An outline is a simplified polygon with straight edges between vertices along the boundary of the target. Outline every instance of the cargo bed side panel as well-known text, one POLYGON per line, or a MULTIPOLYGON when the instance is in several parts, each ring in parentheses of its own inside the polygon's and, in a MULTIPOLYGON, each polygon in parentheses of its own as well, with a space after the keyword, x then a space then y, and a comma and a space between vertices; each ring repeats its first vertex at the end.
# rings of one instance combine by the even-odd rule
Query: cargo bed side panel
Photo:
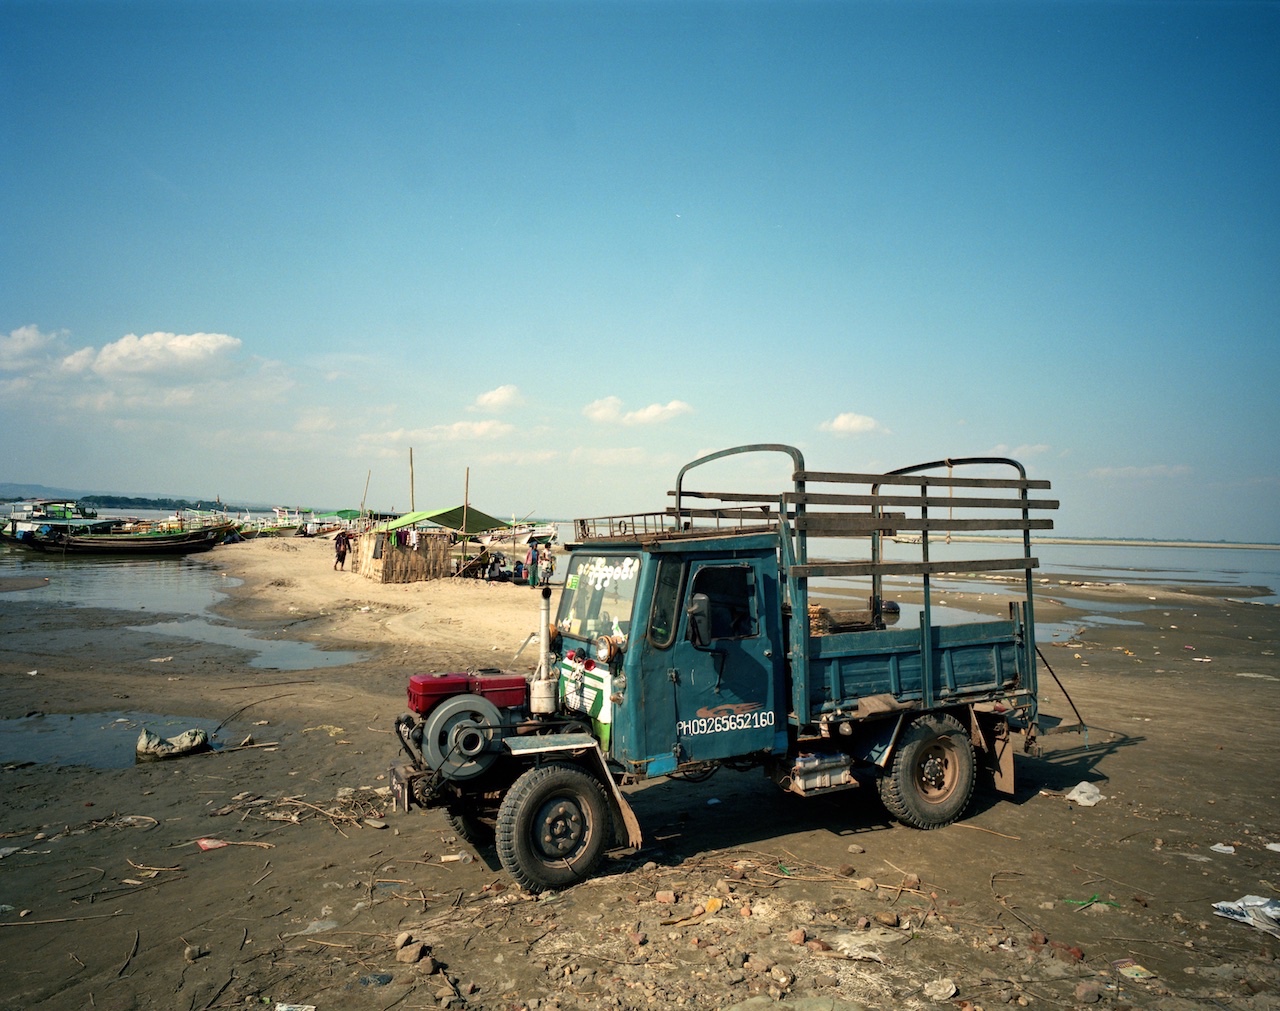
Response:
MULTIPOLYGON (((811 637, 809 654, 810 720, 823 713, 853 709, 861 698, 886 694, 905 704, 923 699, 921 633, 913 629, 893 629, 811 637)), ((1016 624, 1010 620, 953 626, 935 626, 930 630, 933 683, 931 696, 935 704, 966 701, 1014 687, 1018 683, 1020 651, 1016 624)))

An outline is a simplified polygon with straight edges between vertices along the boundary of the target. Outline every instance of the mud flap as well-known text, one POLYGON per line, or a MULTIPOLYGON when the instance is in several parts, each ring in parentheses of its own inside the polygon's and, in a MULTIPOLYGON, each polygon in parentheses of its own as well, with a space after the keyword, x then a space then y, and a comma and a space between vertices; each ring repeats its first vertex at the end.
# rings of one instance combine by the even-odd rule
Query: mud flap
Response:
POLYGON ((1004 714, 982 709, 978 706, 970 706, 970 736, 976 749, 980 752, 983 763, 993 774, 995 790, 999 793, 1012 796, 1015 792, 1014 745, 1014 735, 1004 714))
POLYGON ((847 749, 851 756, 879 767, 886 768, 907 719, 906 713, 900 713, 896 719, 879 721, 866 725, 858 735, 858 739, 855 745, 847 749))
POLYGON ((1014 759, 1015 748, 1012 735, 1007 724, 1002 722, 995 725, 992 767, 995 787, 998 793, 1011 796, 1015 793, 1015 782, 1014 759))
POLYGON ((620 841, 633 848, 640 849, 643 844, 642 834, 638 820, 633 810, 610 773, 599 744, 590 734, 554 734, 510 737, 504 738, 504 744, 516 757, 553 754, 559 752, 588 753, 594 757, 593 768, 607 787, 615 812, 625 830, 625 836, 619 832, 620 841))

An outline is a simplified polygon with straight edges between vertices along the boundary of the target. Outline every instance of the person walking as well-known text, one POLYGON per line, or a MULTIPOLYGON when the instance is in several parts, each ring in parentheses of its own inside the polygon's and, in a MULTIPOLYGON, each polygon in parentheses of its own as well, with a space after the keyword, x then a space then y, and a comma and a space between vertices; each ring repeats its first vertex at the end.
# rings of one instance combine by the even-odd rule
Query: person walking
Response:
POLYGON ((334 541, 335 555, 334 569, 345 571, 345 559, 351 546, 351 539, 346 530, 340 530, 336 536, 334 541))

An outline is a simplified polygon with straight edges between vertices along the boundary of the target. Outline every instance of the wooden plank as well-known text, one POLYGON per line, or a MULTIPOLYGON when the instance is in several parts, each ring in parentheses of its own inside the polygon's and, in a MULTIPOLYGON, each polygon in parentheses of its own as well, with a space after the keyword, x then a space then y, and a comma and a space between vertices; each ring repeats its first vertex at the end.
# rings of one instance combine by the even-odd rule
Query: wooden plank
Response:
POLYGON ((826 513, 820 514, 808 513, 795 519, 796 528, 814 536, 860 536, 875 531, 942 531, 947 532, 1004 530, 1009 531, 1052 530, 1054 521, 1049 518, 994 518, 971 519, 945 518, 874 517, 865 514, 857 515, 826 513))
POLYGON ((1059 501, 1046 499, 951 497, 947 496, 873 495, 848 495, 829 493, 787 493, 783 496, 785 503, 810 506, 903 507, 1000 509, 1005 508, 1054 509, 1059 508, 1059 501))
MULTIPOLYGON (((686 489, 681 492, 681 498, 718 500, 728 502, 761 503, 777 504, 780 498, 780 494, 729 492, 709 492, 691 491, 686 489)), ((673 490, 669 490, 666 496, 674 498, 677 493, 673 490)))
MULTIPOLYGON (((684 508, 679 511, 679 515, 686 518, 739 519, 751 520, 757 522, 776 522, 778 518, 777 510, 766 510, 759 507, 727 507, 725 508, 700 508, 696 509, 684 508)), ((669 516, 676 516, 676 510, 672 507, 666 511, 669 516)))
POLYGON ((788 574, 796 578, 806 578, 818 576, 907 575, 917 575, 943 573, 962 573, 984 571, 1008 571, 1038 568, 1038 559, 1020 557, 1013 559, 958 560, 922 562, 872 562, 868 560, 845 562, 822 562, 791 566, 788 574))
POLYGON ((893 485, 917 487, 995 488, 1048 490, 1052 486, 1050 481, 1029 479, 964 478, 917 474, 901 475, 802 471, 795 474, 796 481, 841 484, 867 484, 893 485))

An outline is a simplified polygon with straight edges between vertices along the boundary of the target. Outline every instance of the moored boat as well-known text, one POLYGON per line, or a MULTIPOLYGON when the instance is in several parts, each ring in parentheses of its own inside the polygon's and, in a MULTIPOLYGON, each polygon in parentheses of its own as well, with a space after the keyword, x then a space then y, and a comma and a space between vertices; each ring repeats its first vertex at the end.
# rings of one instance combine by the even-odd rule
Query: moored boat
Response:
POLYGON ((524 522, 479 534, 476 539, 487 547, 498 547, 504 544, 552 544, 558 541, 558 525, 551 522, 540 523, 524 522))
POLYGON ((36 532, 28 542, 32 546, 46 551, 85 554, 131 554, 135 555, 184 554, 208 550, 221 543, 234 527, 233 523, 226 522, 177 532, 155 531, 150 532, 110 533, 89 532, 78 529, 61 530, 54 528, 36 532))
POLYGON ((7 519, 0 525, 0 538, 27 544, 37 531, 42 528, 66 530, 74 526, 92 530, 96 532, 108 532, 118 525, 119 520, 99 519, 96 511, 83 505, 74 499, 38 499, 12 505, 7 519))

